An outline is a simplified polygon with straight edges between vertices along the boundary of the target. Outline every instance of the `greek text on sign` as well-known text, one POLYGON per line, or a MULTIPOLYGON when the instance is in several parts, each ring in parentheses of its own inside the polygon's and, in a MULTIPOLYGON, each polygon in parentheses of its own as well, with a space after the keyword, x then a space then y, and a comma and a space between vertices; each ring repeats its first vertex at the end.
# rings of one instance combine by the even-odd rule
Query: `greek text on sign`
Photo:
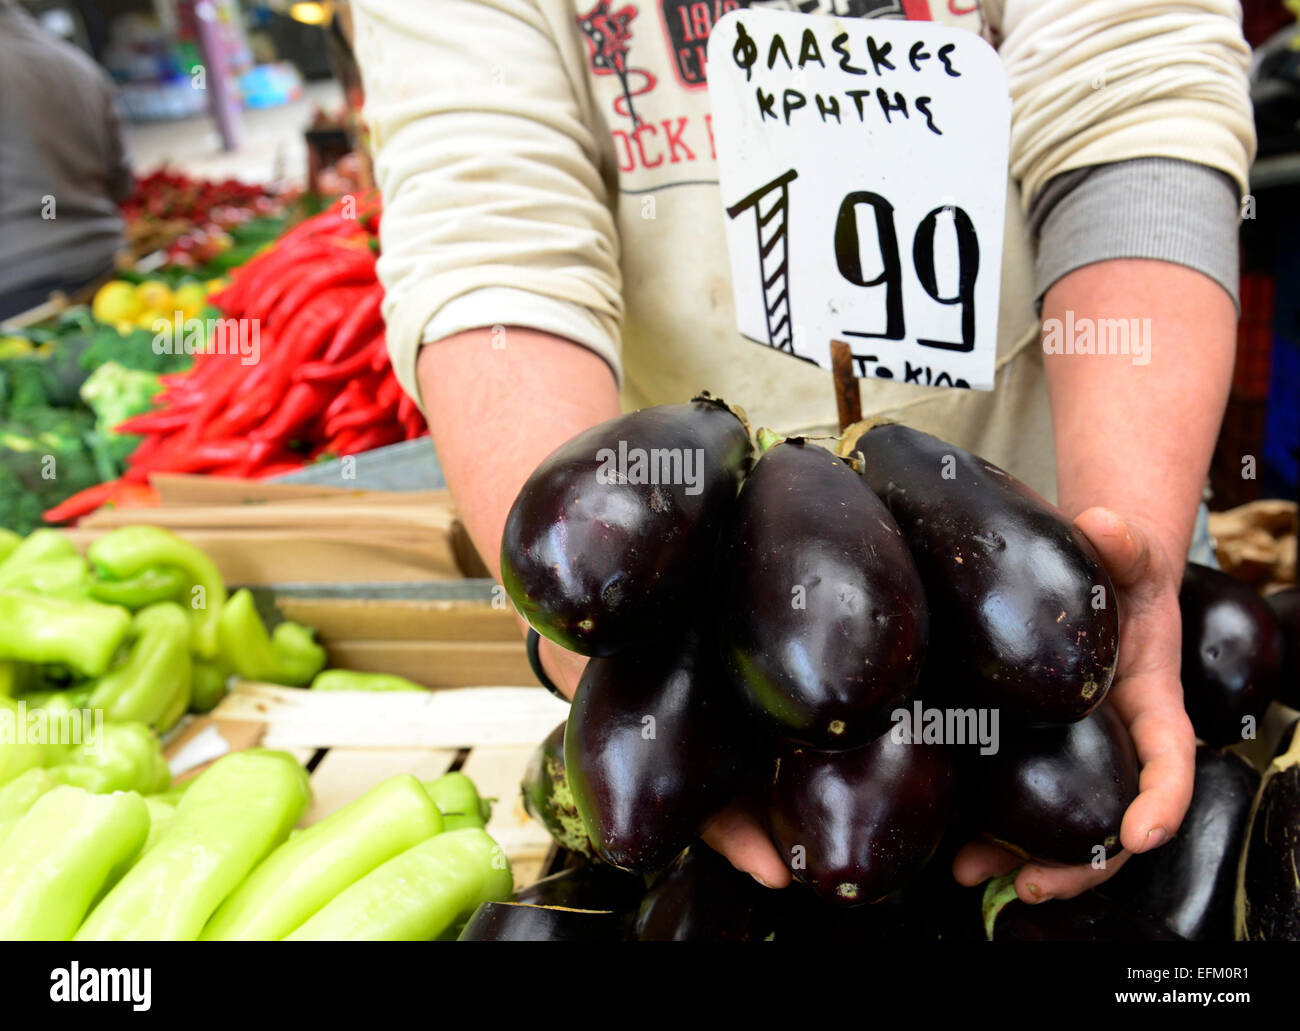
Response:
POLYGON ((1011 106, 1004 71, 996 52, 977 35, 928 23, 850 19, 751 9, 730 12, 715 25, 708 42, 708 77, 739 329, 744 336, 830 369, 830 340, 849 343, 856 375, 929 385, 993 388, 1011 106))

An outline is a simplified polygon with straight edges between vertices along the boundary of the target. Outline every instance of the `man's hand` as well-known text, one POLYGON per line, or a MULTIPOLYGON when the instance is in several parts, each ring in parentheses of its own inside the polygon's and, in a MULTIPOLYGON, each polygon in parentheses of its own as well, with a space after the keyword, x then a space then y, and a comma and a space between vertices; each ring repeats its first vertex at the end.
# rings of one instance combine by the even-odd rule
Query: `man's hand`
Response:
MULTIPOLYGON (((1075 523, 1097 549, 1115 585, 1120 617, 1120 646, 1116 676, 1108 697, 1130 731, 1141 766, 1140 793, 1126 811, 1121 830, 1122 852, 1098 871, 1090 866, 1054 867, 1028 862, 1018 874, 1015 885, 1018 896, 1028 903, 1075 896, 1112 876, 1130 855, 1157 847, 1175 834, 1190 803, 1194 770, 1195 738, 1183 705, 1180 680, 1181 634, 1178 594, 1182 565, 1175 565, 1158 541, 1158 536, 1137 519, 1125 519, 1104 507, 1082 511, 1075 523)), ((972 885, 1014 869, 1024 861, 1004 849, 983 841, 966 845, 954 860, 953 875, 963 884, 972 885)))

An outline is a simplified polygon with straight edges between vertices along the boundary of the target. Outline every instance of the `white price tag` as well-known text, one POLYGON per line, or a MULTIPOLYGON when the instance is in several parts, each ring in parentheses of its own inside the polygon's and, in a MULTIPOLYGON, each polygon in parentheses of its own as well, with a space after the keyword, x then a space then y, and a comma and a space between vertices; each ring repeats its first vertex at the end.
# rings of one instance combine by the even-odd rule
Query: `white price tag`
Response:
POLYGON ((844 340, 853 351, 855 375, 926 385, 992 389, 994 373, 1011 102, 1001 61, 993 48, 975 34, 924 22, 863 20, 750 9, 730 12, 717 23, 708 40, 708 78, 739 330, 746 337, 830 369, 830 340, 844 340))

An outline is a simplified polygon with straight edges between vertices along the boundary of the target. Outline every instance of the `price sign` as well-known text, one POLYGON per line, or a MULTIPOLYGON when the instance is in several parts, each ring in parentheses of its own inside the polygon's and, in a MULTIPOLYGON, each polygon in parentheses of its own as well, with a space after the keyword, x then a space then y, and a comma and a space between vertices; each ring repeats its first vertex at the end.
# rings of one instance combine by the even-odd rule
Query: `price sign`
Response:
POLYGON ((751 339, 830 369, 830 341, 849 343, 856 375, 924 385, 989 389, 993 386, 1009 140, 1010 100, 1002 63, 991 46, 974 34, 924 22, 864 20, 751 9, 732 11, 715 25, 708 42, 708 79, 739 331, 751 339))

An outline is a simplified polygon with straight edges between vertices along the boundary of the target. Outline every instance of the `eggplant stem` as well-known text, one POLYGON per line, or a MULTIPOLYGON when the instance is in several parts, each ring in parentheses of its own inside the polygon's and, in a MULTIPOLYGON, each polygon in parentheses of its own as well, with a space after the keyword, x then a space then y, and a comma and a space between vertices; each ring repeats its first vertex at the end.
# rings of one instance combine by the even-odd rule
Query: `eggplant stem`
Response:
POLYGON ((989 881, 984 893, 981 906, 986 937, 990 941, 994 941, 994 928, 998 915, 1007 904, 1017 898, 1015 882, 1019 867, 1008 874, 989 881))
POLYGON ((785 437, 766 427, 760 427, 757 432, 756 436, 758 447, 760 454, 765 453, 772 448, 786 439, 785 437))

